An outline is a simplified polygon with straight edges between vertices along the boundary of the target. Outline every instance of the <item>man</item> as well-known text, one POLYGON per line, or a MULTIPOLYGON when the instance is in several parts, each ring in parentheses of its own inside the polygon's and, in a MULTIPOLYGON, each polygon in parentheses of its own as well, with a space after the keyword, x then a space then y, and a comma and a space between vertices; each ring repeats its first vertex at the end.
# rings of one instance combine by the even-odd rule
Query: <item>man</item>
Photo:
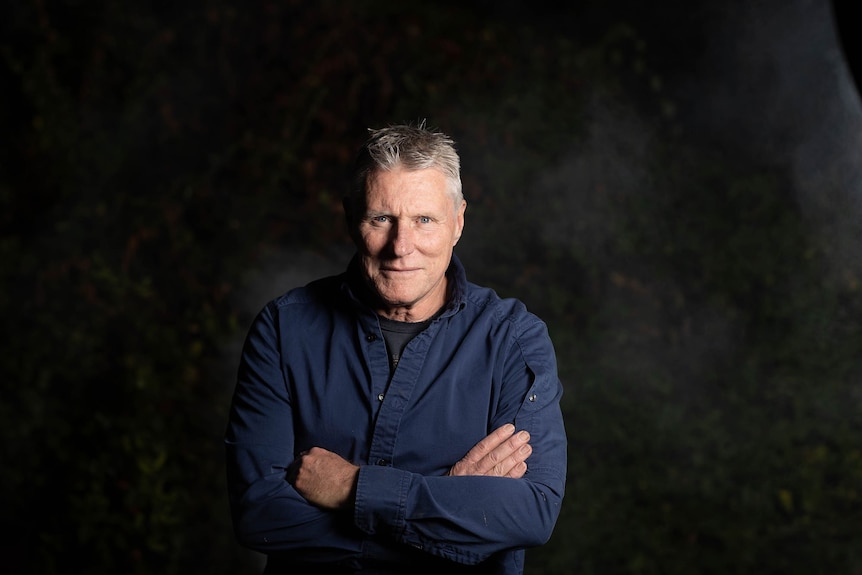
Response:
POLYGON ((265 573, 406 573, 414 569, 456 573, 522 573, 525 548, 546 543, 558 516, 566 477, 566 440, 559 404, 562 388, 557 375, 555 354, 544 324, 517 300, 499 298, 493 291, 469 283, 453 250, 464 229, 466 203, 461 193, 460 161, 451 138, 421 124, 373 130, 357 161, 353 188, 345 203, 346 220, 357 250, 345 273, 292 290, 268 304, 255 319, 244 345, 226 436, 229 496, 239 543, 268 555, 265 573))

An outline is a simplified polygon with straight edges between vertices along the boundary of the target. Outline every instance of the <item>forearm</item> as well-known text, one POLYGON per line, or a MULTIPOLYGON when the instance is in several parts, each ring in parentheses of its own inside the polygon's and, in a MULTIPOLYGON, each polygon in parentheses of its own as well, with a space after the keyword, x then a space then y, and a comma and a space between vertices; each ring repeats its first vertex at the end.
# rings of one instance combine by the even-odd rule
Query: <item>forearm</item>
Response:
POLYGON ((460 563, 477 563, 502 550, 531 547, 543 543, 549 538, 559 512, 564 479, 544 475, 540 481, 526 478, 518 479, 494 477, 427 477, 386 467, 364 466, 360 471, 356 493, 355 524, 366 533, 387 537, 399 542, 460 563))
POLYGON ((256 451, 228 442, 226 446, 228 489, 234 528, 237 539, 242 545, 264 553, 302 548, 317 544, 351 546, 350 540, 338 536, 349 526, 350 520, 347 516, 318 508, 307 501, 287 482, 285 470, 282 466, 264 462, 256 451))
MULTIPOLYGON (((311 546, 320 545, 337 548, 338 518, 335 513, 314 508, 303 501, 292 501, 288 498, 276 498, 265 504, 258 504, 247 501, 239 501, 234 511, 234 529, 238 542, 244 546, 263 553, 301 549, 311 546)), ((343 541, 348 547, 350 541, 343 541)))

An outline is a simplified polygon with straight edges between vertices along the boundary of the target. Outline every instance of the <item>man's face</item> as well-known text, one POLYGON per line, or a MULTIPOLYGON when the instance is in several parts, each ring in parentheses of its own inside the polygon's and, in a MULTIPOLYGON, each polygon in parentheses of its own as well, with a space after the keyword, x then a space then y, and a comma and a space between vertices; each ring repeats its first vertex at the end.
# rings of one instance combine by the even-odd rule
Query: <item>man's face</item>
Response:
POLYGON ((431 168, 413 171, 401 169, 377 172, 370 177, 367 188, 365 212, 358 214, 357 247, 366 277, 381 300, 382 309, 376 310, 383 316, 403 321, 421 321, 430 317, 445 304, 447 292, 446 271, 449 265, 453 249, 462 234, 466 201, 456 207, 448 191, 446 176, 439 170, 431 168))

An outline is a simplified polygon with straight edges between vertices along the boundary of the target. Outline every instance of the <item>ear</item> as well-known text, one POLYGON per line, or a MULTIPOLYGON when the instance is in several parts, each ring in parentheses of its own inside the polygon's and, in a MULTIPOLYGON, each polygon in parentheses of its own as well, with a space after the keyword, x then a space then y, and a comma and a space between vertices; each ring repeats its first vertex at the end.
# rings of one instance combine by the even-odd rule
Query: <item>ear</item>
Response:
POLYGON ((462 200, 460 206, 456 210, 456 226, 455 235, 454 239, 453 246, 457 244, 463 232, 465 224, 465 213, 467 205, 466 200, 462 200))

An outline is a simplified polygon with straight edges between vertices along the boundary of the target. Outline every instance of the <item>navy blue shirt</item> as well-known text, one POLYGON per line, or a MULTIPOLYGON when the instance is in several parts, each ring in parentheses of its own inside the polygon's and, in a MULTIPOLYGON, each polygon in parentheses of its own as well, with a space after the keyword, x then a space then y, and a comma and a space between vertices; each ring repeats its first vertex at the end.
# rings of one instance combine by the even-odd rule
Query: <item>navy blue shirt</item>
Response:
POLYGON ((547 542, 558 516, 566 478, 566 439, 559 402, 562 393, 553 346, 544 323, 516 299, 502 299, 491 290, 469 283, 458 259, 453 256, 448 274, 451 298, 447 308, 407 345, 393 374, 377 315, 358 297, 364 285, 355 259, 344 274, 319 280, 289 292, 266 305, 253 322, 244 345, 225 439, 229 494, 236 534, 241 544, 269 555, 271 565, 279 561, 333 562, 358 567, 369 564, 411 568, 419 561, 439 561, 448 566, 475 565, 464 572, 521 574, 525 548, 547 542), (286 481, 286 470, 300 452, 315 446, 325 448, 360 466, 353 512, 323 510, 310 504, 286 481), (521 479, 477 476, 449 477, 446 472, 480 440, 505 422, 530 432, 532 449, 527 472, 521 479))

